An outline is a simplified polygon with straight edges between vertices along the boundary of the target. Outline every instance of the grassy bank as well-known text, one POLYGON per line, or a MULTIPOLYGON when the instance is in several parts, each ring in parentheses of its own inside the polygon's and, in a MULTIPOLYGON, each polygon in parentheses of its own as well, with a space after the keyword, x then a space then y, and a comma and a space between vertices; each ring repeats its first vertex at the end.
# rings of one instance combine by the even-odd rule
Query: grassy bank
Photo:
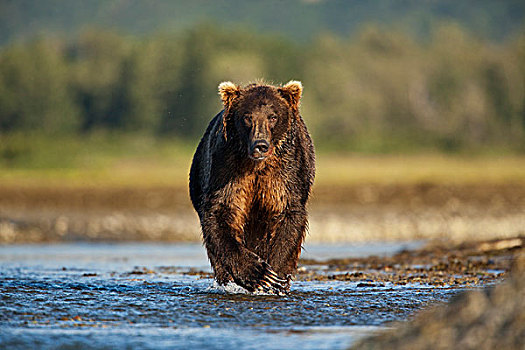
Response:
MULTIPOLYGON (((176 140, 155 138, 139 135, 96 133, 89 136, 62 136, 53 138, 28 134, 3 135, 0 145, 0 185, 5 186, 77 186, 130 187, 186 186, 192 157, 197 141, 184 143, 176 140)), ((411 154, 407 155, 387 154, 346 154, 327 152, 320 149, 317 154, 317 171, 316 186, 340 186, 360 184, 395 184, 434 183, 438 184, 525 183, 525 156, 508 154, 498 155, 493 154, 477 155, 411 154)))
POLYGON ((319 185, 341 185, 366 183, 389 184, 397 183, 406 184, 424 183, 445 184, 520 183, 525 183, 525 156, 474 156, 427 154, 423 155, 392 155, 358 156, 325 155, 321 154, 318 161, 318 173, 317 180, 319 185))
MULTIPOLYGON (((394 156, 390 155, 370 156, 347 156, 324 154, 318 155, 316 186, 341 186, 363 184, 408 184, 427 183, 440 184, 525 183, 525 157, 486 157, 468 158, 434 155, 394 156)), ((0 168, 0 182, 2 186, 87 187, 97 186, 106 187, 135 187, 142 188, 164 186, 182 187, 187 185, 191 154, 186 153, 170 161, 166 159, 153 159, 129 157, 107 160, 104 165, 60 168, 0 168)))
POLYGON ((0 183, 6 186, 95 186, 135 186, 142 187, 164 185, 181 185, 186 182, 193 149, 196 145, 169 139, 157 139, 150 136, 102 132, 79 137, 74 135, 52 137, 35 134, 9 134, 3 137, 0 143, 0 183))

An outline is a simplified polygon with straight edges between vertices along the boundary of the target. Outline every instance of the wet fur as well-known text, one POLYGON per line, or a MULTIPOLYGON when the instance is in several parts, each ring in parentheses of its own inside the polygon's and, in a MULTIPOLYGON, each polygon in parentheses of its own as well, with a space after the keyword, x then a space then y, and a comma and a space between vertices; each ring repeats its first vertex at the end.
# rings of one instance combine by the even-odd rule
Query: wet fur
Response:
POLYGON ((290 277, 295 272, 307 226, 307 214, 306 207, 315 173, 313 144, 298 110, 302 86, 297 82, 292 82, 282 87, 254 84, 241 88, 229 82, 219 85, 220 94, 225 108, 210 123, 196 150, 190 172, 190 196, 201 223, 204 243, 218 283, 223 285, 233 281, 251 291, 259 290, 278 293, 289 289, 290 277), (270 149, 263 160, 250 159, 250 142, 253 142, 254 134, 246 125, 247 115, 251 116, 254 125, 260 125, 257 137, 267 139, 270 149), (279 118, 274 126, 264 119, 273 113, 279 118))

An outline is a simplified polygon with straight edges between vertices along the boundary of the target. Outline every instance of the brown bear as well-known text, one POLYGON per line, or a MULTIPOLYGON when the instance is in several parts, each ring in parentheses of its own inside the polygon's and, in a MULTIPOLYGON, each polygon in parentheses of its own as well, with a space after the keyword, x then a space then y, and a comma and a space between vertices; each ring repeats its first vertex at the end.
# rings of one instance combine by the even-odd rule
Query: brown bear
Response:
POLYGON ((196 150, 190 170, 190 197, 200 219, 205 248, 214 271, 216 281, 222 286, 232 281, 249 291, 273 294, 282 294, 289 291, 291 278, 296 269, 307 226, 307 212, 306 208, 315 174, 315 158, 313 144, 304 122, 299 113, 299 103, 303 86, 297 81, 292 81, 281 87, 258 83, 249 85, 243 88, 230 82, 223 82, 218 87, 224 108, 210 123, 196 150))

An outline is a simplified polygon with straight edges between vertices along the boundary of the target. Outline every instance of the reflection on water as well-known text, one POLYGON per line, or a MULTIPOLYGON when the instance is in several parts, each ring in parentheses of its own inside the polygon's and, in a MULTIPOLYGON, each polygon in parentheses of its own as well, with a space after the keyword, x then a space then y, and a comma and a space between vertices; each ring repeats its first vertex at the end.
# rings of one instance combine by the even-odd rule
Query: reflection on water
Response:
MULTIPOLYGON (((76 268, 106 268, 109 263, 114 267, 124 268, 138 266, 176 266, 209 269, 209 265, 204 247, 198 243, 177 244, 155 243, 119 243, 115 244, 101 243, 64 243, 58 244, 14 245, 0 246, 0 264, 12 266, 19 264, 23 266, 33 265, 56 267, 61 265, 74 263, 76 268)), ((390 255, 404 249, 414 249, 421 246, 421 241, 413 242, 383 242, 344 244, 316 244, 306 245, 300 258, 322 260, 333 258, 362 257, 373 255, 390 255)))
POLYGON ((0 246, 0 264, 9 263, 9 265, 17 264, 37 266, 62 267, 61 264, 73 265, 77 268, 106 269, 110 266, 114 268, 128 268, 136 266, 176 266, 205 268, 209 265, 205 251, 201 244, 175 244, 153 243, 119 243, 115 244, 101 243, 66 243, 64 244, 48 244, 0 246))
MULTIPOLYGON (((276 349, 298 347, 306 349, 345 348, 358 338, 384 326, 387 322, 404 319, 430 302, 447 300, 455 291, 444 288, 427 288, 415 285, 401 286, 383 285, 371 288, 359 288, 355 282, 330 281, 302 281, 293 283, 291 294, 285 297, 220 294, 211 289, 212 280, 188 273, 193 269, 209 269, 204 250, 200 245, 122 244, 66 244, 0 247, 0 348, 55 348, 59 347, 86 348, 238 348, 276 349)), ((304 257, 324 257, 330 251, 351 256, 368 249, 375 254, 392 253, 402 246, 349 247, 309 246, 304 257)))

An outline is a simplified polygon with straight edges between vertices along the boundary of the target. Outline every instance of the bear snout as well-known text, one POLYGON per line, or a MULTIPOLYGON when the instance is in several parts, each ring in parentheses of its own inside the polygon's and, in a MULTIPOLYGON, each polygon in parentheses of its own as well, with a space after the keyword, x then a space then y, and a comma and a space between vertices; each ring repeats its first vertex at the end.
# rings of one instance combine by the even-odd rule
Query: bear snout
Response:
POLYGON ((256 160, 261 160, 267 157, 268 155, 268 151, 270 150, 270 146, 269 142, 263 139, 259 139, 254 141, 251 145, 249 155, 250 153, 250 157, 256 160))

